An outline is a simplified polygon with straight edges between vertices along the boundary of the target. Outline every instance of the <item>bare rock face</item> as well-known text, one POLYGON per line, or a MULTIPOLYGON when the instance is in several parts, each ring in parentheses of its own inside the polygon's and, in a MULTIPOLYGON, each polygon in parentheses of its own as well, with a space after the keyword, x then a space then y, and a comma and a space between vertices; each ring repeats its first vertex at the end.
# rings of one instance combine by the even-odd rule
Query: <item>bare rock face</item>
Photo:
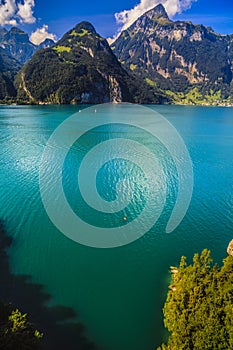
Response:
POLYGON ((227 249, 227 253, 232 256, 233 256, 233 239, 229 244, 227 249))
POLYGON ((200 91, 208 94, 211 90, 216 91, 221 90, 222 96, 227 98, 232 95, 231 88, 233 81, 233 35, 221 35, 214 32, 212 28, 201 25, 196 25, 191 22, 179 21, 173 21, 169 19, 164 7, 160 4, 140 17, 113 42, 111 47, 118 59, 124 64, 124 68, 141 77, 151 84, 151 82, 164 91, 170 90, 174 92, 180 92, 185 93, 196 86, 200 91))

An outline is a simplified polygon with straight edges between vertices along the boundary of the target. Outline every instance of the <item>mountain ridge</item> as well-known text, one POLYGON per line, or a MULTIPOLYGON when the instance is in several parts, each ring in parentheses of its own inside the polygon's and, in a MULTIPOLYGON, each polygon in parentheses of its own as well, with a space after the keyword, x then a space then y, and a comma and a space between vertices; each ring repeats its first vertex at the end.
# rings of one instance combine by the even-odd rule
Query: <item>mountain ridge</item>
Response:
POLYGON ((167 103, 217 105, 233 105, 233 35, 222 35, 215 32, 212 28, 186 21, 173 21, 169 18, 163 5, 159 4, 138 18, 129 28, 125 29, 110 47, 105 39, 98 34, 92 24, 84 21, 78 24, 70 30, 56 43, 49 39, 37 46, 29 42, 29 35, 17 27, 8 31, 4 28, 0 29, 0 42, 2 62, 11 60, 12 65, 6 73, 0 66, 2 93, 0 90, 0 99, 4 101, 4 94, 8 98, 12 89, 14 77, 22 66, 23 66, 15 81, 13 98, 17 89, 17 99, 26 103, 86 103, 119 102, 124 101, 138 103, 167 103), (21 63, 13 60, 18 60, 20 55, 21 63))
POLYGON ((173 103, 180 98, 183 103, 187 102, 187 97, 190 93, 196 96, 193 102, 198 103, 211 102, 211 96, 217 96, 220 91, 221 96, 221 100, 228 99, 232 99, 233 59, 233 35, 222 35, 214 32, 212 28, 201 25, 196 25, 191 22, 170 20, 163 6, 161 4, 147 12, 136 20, 128 29, 124 30, 121 34, 111 46, 114 53, 127 70, 144 79, 150 84, 155 86, 173 99, 173 103))
POLYGON ((50 45, 54 44, 54 41, 50 39, 46 39, 38 45, 33 44, 30 40, 28 33, 17 27, 12 27, 9 31, 4 28, 0 29, 0 47, 6 50, 7 53, 17 60, 20 64, 24 65, 33 55, 36 51, 42 48, 49 43, 50 45))
POLYGON ((12 27, 9 31, 5 28, 0 28, 0 100, 5 101, 11 101, 15 99, 17 94, 16 89, 14 85, 14 81, 15 77, 18 72, 23 66, 33 55, 37 51, 43 48, 51 46, 54 42, 50 39, 47 39, 39 45, 34 45, 29 39, 29 35, 24 31, 16 27, 12 27))
POLYGON ((134 78, 130 72, 125 71, 113 53, 106 39, 102 38, 96 31, 92 24, 88 22, 81 22, 72 29, 65 33, 61 39, 50 48, 43 49, 35 53, 31 60, 25 65, 16 78, 16 85, 18 92, 18 99, 26 101, 40 103, 83 103, 126 102, 142 103, 146 101, 149 103, 158 103, 160 97, 156 95, 155 91, 139 78, 134 78))

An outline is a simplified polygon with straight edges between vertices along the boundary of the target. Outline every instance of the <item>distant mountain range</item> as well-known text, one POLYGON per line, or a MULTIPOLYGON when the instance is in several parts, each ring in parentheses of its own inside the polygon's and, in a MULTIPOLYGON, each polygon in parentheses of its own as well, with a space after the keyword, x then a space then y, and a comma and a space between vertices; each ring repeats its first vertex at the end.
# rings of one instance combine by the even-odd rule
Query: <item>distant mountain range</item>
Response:
POLYGON ((15 76, 18 72, 28 60, 30 60, 34 53, 39 50, 43 48, 48 47, 54 44, 53 40, 47 39, 39 45, 35 45, 31 42, 30 42, 28 34, 20 29, 13 26, 8 32, 5 28, 0 29, 0 99, 3 99, 7 97, 16 97, 17 93, 14 84, 14 80, 15 76))
POLYGON ((46 48, 54 44, 54 41, 50 39, 47 39, 39 45, 36 45, 31 42, 27 33, 18 28, 14 27, 8 31, 4 28, 0 30, 0 47, 6 50, 7 53, 15 58, 19 63, 24 64, 32 57, 35 52, 43 48, 46 48))
POLYGON ((118 102, 125 101, 139 103, 153 103, 216 104, 228 105, 233 103, 233 35, 221 35, 202 25, 195 25, 190 22, 171 21, 162 5, 158 5, 137 19, 128 29, 123 31, 110 48, 106 40, 97 34, 93 26, 87 22, 82 22, 67 33, 56 43, 48 39, 39 46, 32 44, 29 39, 28 34, 17 28, 13 28, 9 31, 0 29, 0 100, 12 99, 27 103, 87 103, 118 102))

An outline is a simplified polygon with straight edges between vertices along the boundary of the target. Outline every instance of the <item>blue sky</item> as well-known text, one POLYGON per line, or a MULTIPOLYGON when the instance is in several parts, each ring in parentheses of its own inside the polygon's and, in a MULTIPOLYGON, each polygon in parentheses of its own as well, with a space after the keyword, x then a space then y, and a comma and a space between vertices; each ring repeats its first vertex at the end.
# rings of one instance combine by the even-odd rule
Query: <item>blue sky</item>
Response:
MULTIPOLYGON (((25 3, 25 7, 21 7, 19 16, 18 9, 12 12, 12 19, 18 22, 19 27, 26 30, 30 33, 45 25, 49 26, 43 30, 54 34, 59 38, 67 31, 81 21, 86 20, 92 22, 98 32, 105 37, 110 37, 114 35, 120 27, 116 22, 114 14, 126 10, 132 9, 141 2, 141 9, 143 9, 145 4, 152 6, 158 4, 159 0, 119 0, 115 1, 103 0, 95 1, 97 0, 69 0, 65 1, 53 0, 23 0, 25 3)), ((175 20, 190 20, 195 23, 211 26, 215 31, 225 34, 233 34, 233 0, 224 0, 220 1, 214 0, 161 0, 169 6, 173 6, 174 3, 185 4, 189 1, 191 7, 185 10, 181 13, 176 13, 171 17, 175 20)), ((0 4, 9 3, 9 5, 15 4, 23 2, 18 0, 0 0, 0 4)), ((10 21, 9 15, 4 23, 3 17, 4 15, 1 11, 2 4, 0 5, 0 22, 3 25, 10 21)))

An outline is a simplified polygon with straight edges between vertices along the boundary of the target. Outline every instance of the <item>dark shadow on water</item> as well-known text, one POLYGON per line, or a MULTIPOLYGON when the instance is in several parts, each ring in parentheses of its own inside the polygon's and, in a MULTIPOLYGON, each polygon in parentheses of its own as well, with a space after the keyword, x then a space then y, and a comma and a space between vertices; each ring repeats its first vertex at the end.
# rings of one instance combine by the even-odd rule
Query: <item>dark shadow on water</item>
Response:
POLYGON ((7 303, 11 303, 23 313, 28 313, 31 321, 35 324, 37 329, 44 333, 42 345, 42 349, 47 350, 93 350, 97 348, 85 337, 85 330, 84 326, 76 321, 76 314, 71 308, 60 306, 49 307, 47 303, 51 300, 51 296, 46 293, 41 285, 33 284, 30 280, 30 276, 15 275, 11 273, 9 261, 8 250, 13 240, 8 236, 3 223, 0 219, 0 299, 7 303))

